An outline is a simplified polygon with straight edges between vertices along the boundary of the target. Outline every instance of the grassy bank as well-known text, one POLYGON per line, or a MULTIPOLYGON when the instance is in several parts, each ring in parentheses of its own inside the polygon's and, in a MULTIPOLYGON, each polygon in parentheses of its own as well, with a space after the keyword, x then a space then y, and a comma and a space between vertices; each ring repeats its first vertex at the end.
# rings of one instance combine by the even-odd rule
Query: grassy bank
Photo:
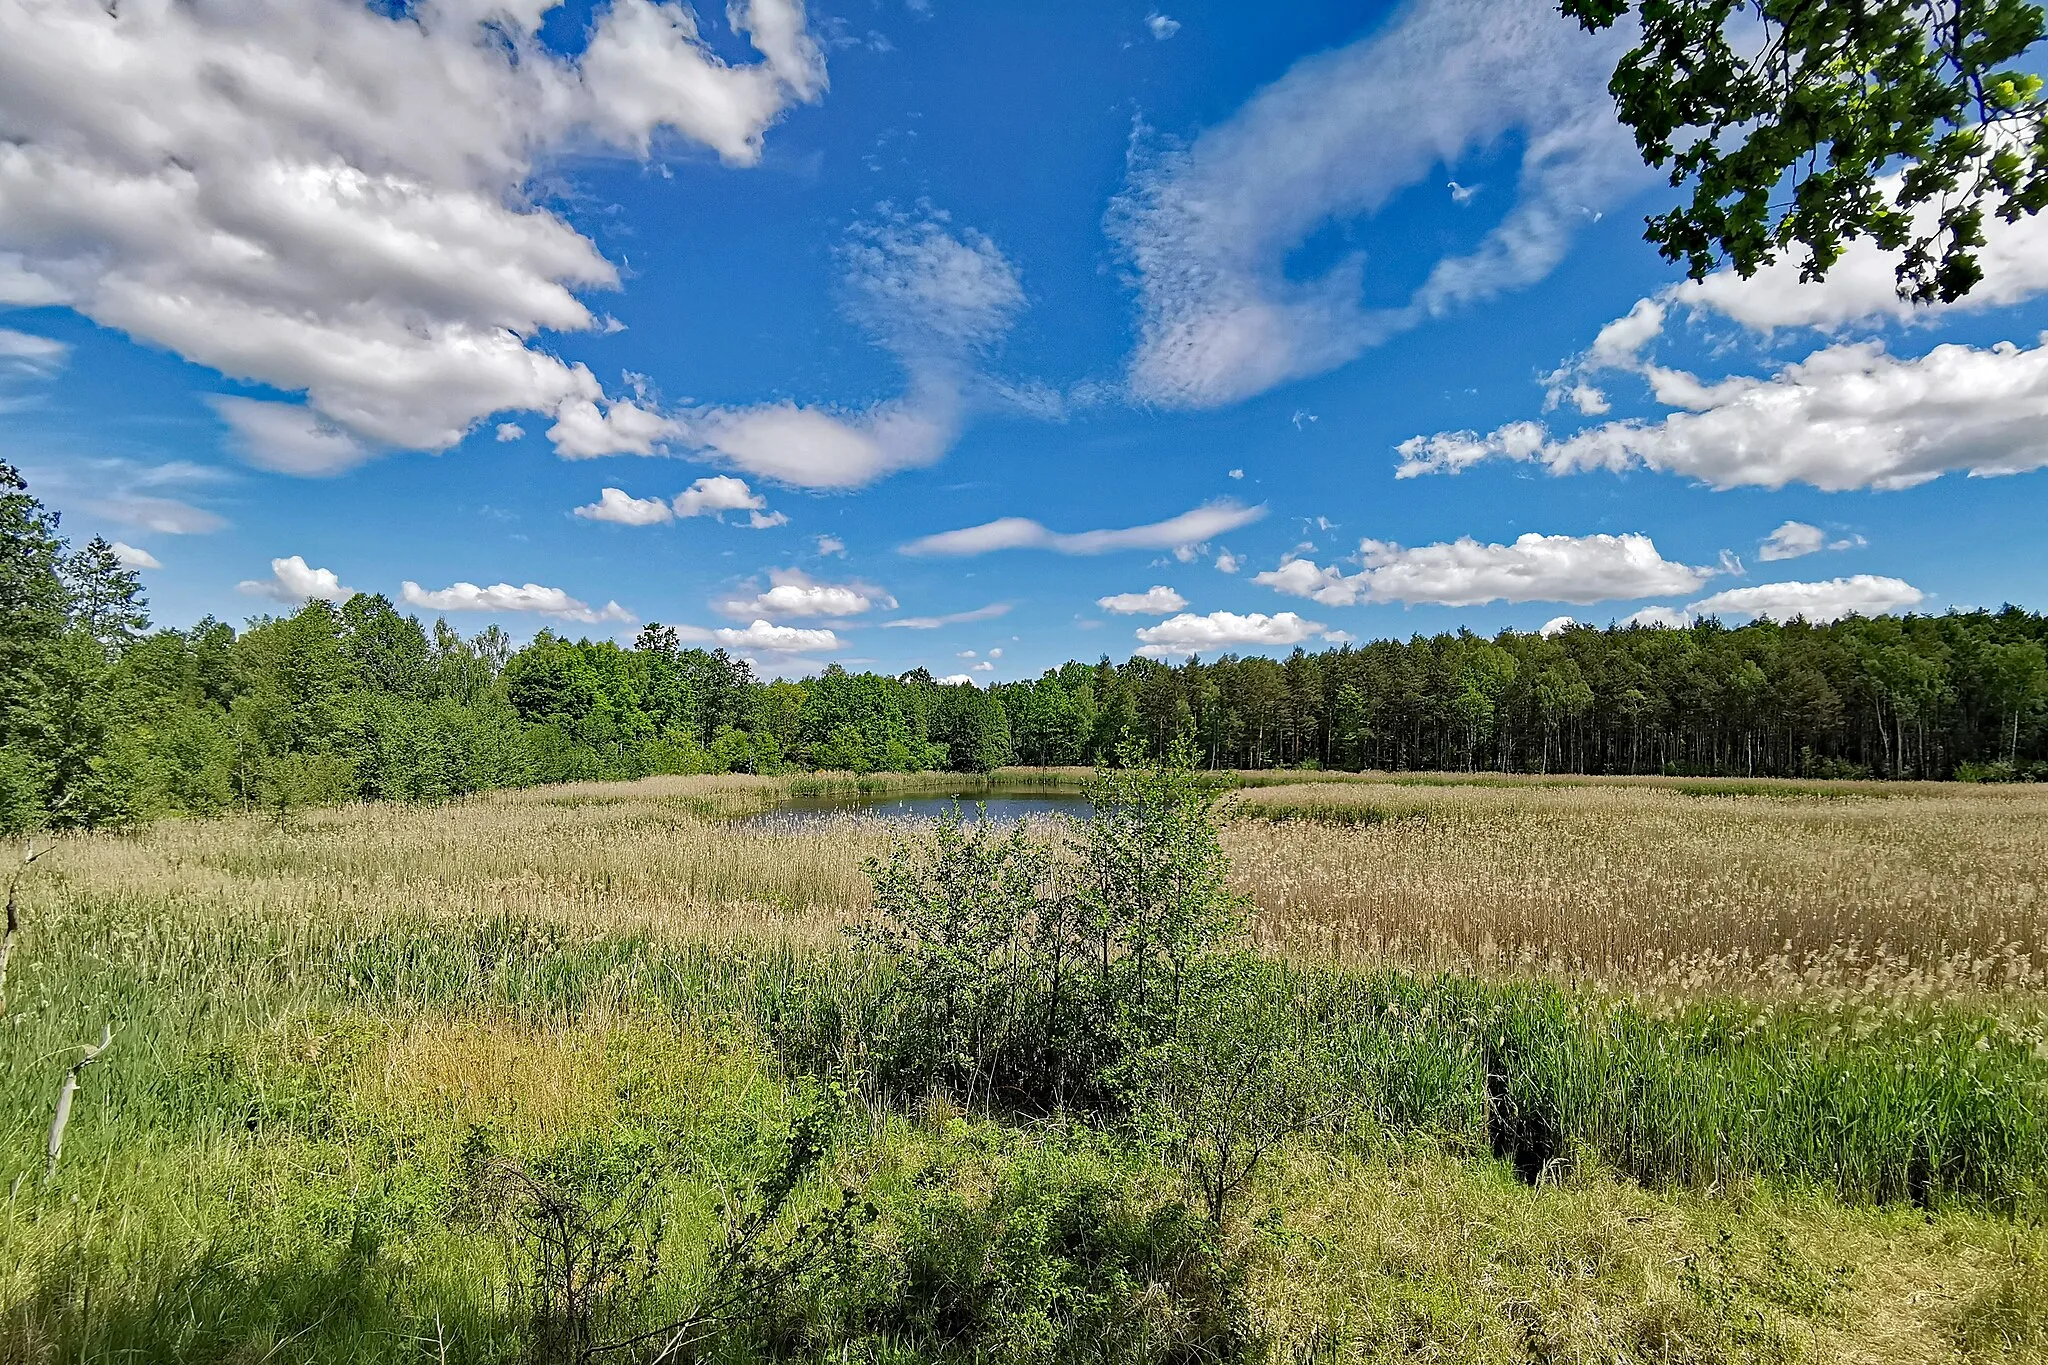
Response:
POLYGON ((998 1120, 882 1085, 866 1043, 889 969, 838 932, 870 895, 859 859, 885 849, 889 831, 861 818, 767 831, 726 822, 787 790, 780 780, 667 779, 510 793, 434 809, 363 807, 69 841, 28 876, 0 1054, 0 1357, 11 1360, 508 1361, 531 1358, 535 1253, 485 1200, 490 1169, 576 1173, 571 1202, 631 1251, 634 1321, 657 1322, 701 1300, 734 1223, 807 1115, 827 1115, 823 1153, 759 1235, 777 1247, 818 1240, 818 1259, 762 1291, 704 1347, 712 1359, 1111 1360, 2029 1361, 2048 1349, 2048 1021, 2034 987, 2041 825, 2026 792, 1908 793, 1884 799, 1682 794, 1654 784, 1589 787, 1349 784, 1250 791, 1223 836, 1270 947, 1250 1004, 1308 1058, 1325 1122, 1275 1151, 1214 1233, 1190 1212, 1182 1171, 1135 1133, 1058 1117, 998 1120), (64 1072, 105 1026, 114 1043, 86 1069, 54 1177, 43 1149, 64 1072), (1831 978, 1797 956, 1823 933, 1897 942, 1831 978), (1674 976, 1673 955, 1706 945, 1737 965, 1674 976), (1377 822, 1320 815, 1338 801, 1391 813, 1377 822), (1795 944, 1762 952, 1782 929, 1819 917, 1795 944))

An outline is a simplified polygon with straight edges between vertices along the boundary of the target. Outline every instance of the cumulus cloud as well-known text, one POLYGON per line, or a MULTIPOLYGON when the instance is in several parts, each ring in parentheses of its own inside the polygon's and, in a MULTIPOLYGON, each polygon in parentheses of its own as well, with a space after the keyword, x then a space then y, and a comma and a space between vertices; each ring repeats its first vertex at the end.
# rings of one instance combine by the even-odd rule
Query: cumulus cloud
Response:
POLYGON ((638 619, 615 601, 609 601, 599 610, 557 588, 531 583, 517 586, 502 582, 488 587, 459 581, 443 589, 430 591, 409 580, 402 583, 401 596, 404 603, 426 610, 445 612, 466 612, 531 613, 584 624, 633 623, 638 619))
POLYGON ((1008 602, 994 602, 979 608, 949 614, 900 618, 882 623, 883 627, 921 630, 934 629, 952 625, 977 622, 1001 617, 1011 610, 1012 604, 1008 602))
POLYGON ((779 654, 788 654, 837 650, 842 642, 834 631, 828 628, 801 628, 775 624, 758 618, 743 628, 723 628, 710 632, 717 642, 729 647, 779 654))
POLYGON ((828 534, 821 534, 814 537, 815 552, 822 557, 844 557, 846 553, 846 546, 843 540, 836 536, 828 534))
POLYGON ((502 422, 497 425, 495 433, 495 440, 501 443, 507 443, 522 439, 526 433, 522 426, 513 422, 502 422))
MULTIPOLYGON (((1788 255, 1745 279, 1731 270, 1716 271, 1700 281, 1683 281, 1660 296, 1676 305, 1723 316, 1749 329, 1767 333, 1782 328, 1810 327, 1832 332, 1851 325, 1878 322, 1913 324, 1956 311, 1976 311, 2010 305, 2048 291, 2048 218, 2026 214, 2010 224, 1992 216, 1983 223, 1984 244, 1976 252, 1984 277, 1970 292, 1952 303, 1915 304, 1898 296, 1895 257, 1866 237, 1849 243, 1822 281, 1802 281, 1800 255, 1788 255)), ((1937 209, 1925 205, 1915 214, 1915 232, 1921 234, 1934 228, 1937 209)), ((1900 176, 1881 177, 1878 189, 1888 198, 1897 193, 1900 176)))
POLYGON ((597 503, 573 508, 574 515, 581 518, 632 526, 654 525, 671 521, 674 515, 669 503, 659 498, 636 498, 617 488, 604 487, 597 503))
POLYGON ((1794 520, 1788 520, 1777 528, 1759 544, 1758 558, 1766 562, 1797 558, 1826 550, 1834 551, 1858 548, 1866 542, 1859 534, 1831 540, 1821 528, 1794 520))
POLYGON ((1154 626, 1140 628, 1134 633, 1140 642, 1139 654, 1149 657, 1180 656, 1237 645, 1284 646, 1299 643, 1325 630, 1323 624, 1303 619, 1294 612, 1238 614, 1226 611, 1216 611, 1203 615, 1181 613, 1154 626))
POLYGON ((940 686, 951 686, 958 685, 977 686, 976 682, 970 675, 963 673, 957 673, 935 679, 940 686))
POLYGON ((765 498, 751 489, 743 479, 722 475, 699 478, 687 489, 675 497, 673 507, 675 516, 686 518, 704 515, 718 515, 726 511, 759 511, 767 506, 765 498))
POLYGON ((1209 503, 1164 521, 1128 528, 1059 533, 1027 518, 1009 517, 967 528, 926 536, 901 547, 901 552, 909 555, 972 556, 1004 549, 1042 549, 1070 555, 1090 555, 1128 549, 1169 549, 1194 545, 1264 517, 1265 506, 1248 507, 1227 499, 1209 503))
POLYGON ((1500 459, 1540 463, 1554 474, 1639 467, 1688 476, 1714 487, 1779 487, 1798 481, 1826 490, 1906 488, 1955 471, 1986 477, 2048 467, 2048 341, 2029 350, 2006 341, 1985 349, 1946 343, 1917 358, 1894 358, 1879 341, 1832 345, 1763 379, 1739 376, 1708 384, 1683 371, 1647 368, 1657 401, 1676 410, 1659 422, 1616 421, 1557 438, 1536 421, 1511 423, 1483 436, 1468 431, 1413 437, 1399 445, 1399 477, 1456 472, 1482 461, 1500 459))
POLYGON ((1528 533, 1509 544, 1483 544, 1470 537, 1413 548, 1367 539, 1359 547, 1360 572, 1349 574, 1306 558, 1288 558, 1276 569, 1256 574, 1253 581, 1282 592, 1333 606, 1392 602, 1466 607, 1494 601, 1586 603, 1666 595, 1696 590, 1715 570, 1666 561, 1648 536, 1639 534, 1571 536, 1528 533))
POLYGON ((241 581, 237 586, 239 591, 248 595, 265 597, 284 604, 296 606, 315 599, 339 603, 355 595, 356 590, 342 585, 332 569, 311 567, 301 555, 271 559, 271 576, 265 579, 241 581))
POLYGON ((122 3, 0 6, 0 120, 8 130, 0 165, 0 304, 66 305, 101 323, 231 377, 305 395, 308 414, 293 428, 278 415, 223 408, 243 450, 287 473, 331 473, 354 456, 306 433, 343 432, 361 448, 443 449, 495 411, 541 411, 580 454, 636 434, 610 430, 609 401, 590 372, 543 349, 541 335, 596 326, 578 291, 618 286, 618 273, 589 240, 528 194, 538 168, 563 151, 606 147, 646 157, 660 134, 704 145, 735 166, 758 161, 764 133, 793 102, 818 99, 827 79, 797 0, 738 0, 728 13, 761 60, 732 64, 714 53, 684 6, 617 0, 598 9, 579 56, 558 56, 538 36, 551 5, 441 0, 393 9, 352 0, 253 0, 238 4, 127 0, 122 3))
POLYGON ((1173 37, 1182 27, 1180 22, 1156 10, 1146 16, 1145 23, 1155 40, 1164 41, 1173 37))
POLYGON ((770 587, 746 597, 728 599, 716 605, 721 613, 738 618, 757 616, 771 618, 794 617, 845 617, 861 614, 876 607, 895 608, 897 600, 885 591, 870 584, 855 582, 835 584, 817 581, 799 568, 781 568, 769 570, 770 587))
POLYGON ((1579 624, 1576 619, 1568 615, 1563 615, 1548 620, 1538 630, 1539 635, 1548 638, 1561 634, 1579 624))
POLYGON ((147 550, 116 540, 111 543, 111 549, 119 563, 126 568, 152 570, 162 569, 162 564, 147 550))
POLYGON ((851 230, 841 253, 843 306, 848 316, 901 363, 908 379, 905 394, 863 407, 804 405, 789 400, 738 407, 709 407, 676 417, 676 435, 699 451, 761 476, 801 487, 856 488, 903 469, 929 465, 943 457, 961 431, 978 363, 1011 329, 1026 300, 1017 270, 991 238, 970 228, 956 228, 945 213, 925 206, 913 215, 885 206, 851 230))
POLYGON ((1127 615, 1143 614, 1164 615, 1180 611, 1188 605, 1187 600, 1171 587, 1155 585, 1144 592, 1129 592, 1101 597, 1097 601, 1098 606, 1111 613, 1127 615))
POLYGON ((1241 569, 1241 559, 1226 548, 1219 551, 1215 561, 1215 567, 1218 571, 1228 574, 1236 574, 1241 569))
POLYGON ((1916 606, 1925 600, 1927 594, 1898 578, 1861 574, 1817 582, 1782 582, 1731 589, 1688 604, 1686 612, 1692 616, 1753 617, 1785 622, 1799 617, 1816 624, 1831 622, 1853 614, 1874 616, 1916 606))
POLYGON ((1598 37, 1561 18, 1548 0, 1416 0, 1374 35, 1302 61, 1188 146, 1137 163, 1109 218, 1109 228, 1133 269, 1138 292, 1139 342, 1126 378, 1138 399, 1168 407, 1199 408, 1229 403, 1347 362, 1366 348, 1427 318, 1540 280, 1562 259, 1578 229, 1650 178, 1630 135, 1618 125, 1606 86, 1616 58, 1634 36, 1628 21, 1598 37), (1517 200, 1473 252, 1440 260, 1403 306, 1371 310, 1362 299, 1367 261, 1362 250, 1305 279, 1289 267, 1291 254, 1322 227, 1374 214, 1401 192, 1466 155, 1491 150, 1512 136, 1522 144, 1517 200))
POLYGON ((1620 624, 1625 627, 1633 626, 1651 628, 1683 629, 1693 623, 1691 617, 1683 610, 1666 606, 1650 606, 1642 609, 1623 619, 1620 624))

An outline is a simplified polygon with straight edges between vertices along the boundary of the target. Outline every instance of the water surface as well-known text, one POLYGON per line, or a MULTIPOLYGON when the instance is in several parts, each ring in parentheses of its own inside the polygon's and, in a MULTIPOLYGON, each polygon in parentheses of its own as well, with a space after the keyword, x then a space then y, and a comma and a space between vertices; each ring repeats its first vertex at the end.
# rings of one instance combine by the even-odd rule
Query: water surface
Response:
POLYGON ((1090 802, 1080 792, 1041 788, 1014 789, 962 788, 955 792, 929 791, 881 795, 835 795, 791 797, 773 809, 741 818, 737 824, 786 828, 820 823, 839 815, 854 814, 902 821, 935 820, 950 814, 957 806, 964 820, 985 819, 994 824, 1013 824, 1032 817, 1055 814, 1085 817, 1093 811, 1090 802))

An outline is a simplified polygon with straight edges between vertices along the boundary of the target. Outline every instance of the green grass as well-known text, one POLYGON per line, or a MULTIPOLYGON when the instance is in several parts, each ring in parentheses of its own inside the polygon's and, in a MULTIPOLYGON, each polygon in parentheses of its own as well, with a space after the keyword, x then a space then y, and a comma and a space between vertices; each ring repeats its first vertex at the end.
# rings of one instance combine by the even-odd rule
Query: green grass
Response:
POLYGON ((71 893, 43 900, 13 967, 0 1070, 0 1359, 40 1361, 516 1361, 526 1348, 521 1249, 461 1218, 464 1140, 479 1130, 514 1153, 665 1153, 658 1206, 669 1250, 645 1313, 685 1299, 716 1231, 722 1194, 818 1079, 851 1089, 827 1174, 802 1196, 805 1209, 830 1207, 845 1184, 878 1209, 842 1262, 763 1305, 761 1318, 724 1345, 728 1358, 840 1359, 838 1346, 865 1341, 875 1360, 1192 1359, 1197 1348, 1333 1359, 1818 1361, 1887 1312, 1898 1319, 1865 1359, 2028 1360, 2048 1338, 2048 1240, 2039 1227, 2048 1157, 2048 1056, 2037 1015, 1937 1007, 1655 1007, 1544 984, 1270 966, 1258 988, 1280 1001, 1340 1100, 1331 1134, 1298 1144, 1258 1181, 1224 1241, 1207 1243, 1185 1224, 1177 1175, 1139 1143, 1060 1118, 997 1120, 866 1093, 860 1039, 881 968, 853 952, 729 947, 512 921, 284 921, 71 893), (41 1145, 64 1067, 108 1023, 115 1046, 87 1071, 57 1178, 43 1180, 41 1145))

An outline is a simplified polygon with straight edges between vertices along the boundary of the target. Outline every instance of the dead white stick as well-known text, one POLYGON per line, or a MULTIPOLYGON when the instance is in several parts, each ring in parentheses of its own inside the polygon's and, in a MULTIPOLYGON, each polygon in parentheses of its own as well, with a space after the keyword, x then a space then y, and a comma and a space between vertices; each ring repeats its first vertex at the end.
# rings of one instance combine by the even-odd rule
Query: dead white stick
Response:
POLYGON ((6 987, 8 964, 19 934, 18 887, 22 876, 31 864, 56 846, 52 844, 39 851, 35 850, 31 839, 20 867, 9 881, 5 913, 4 936, 0 936, 0 1017, 5 1017, 7 1005, 6 987))
POLYGON ((68 1125, 81 1071, 104 1053, 111 1043, 112 1033, 110 1026, 103 1026, 102 1038, 98 1044, 84 1048, 81 1058, 72 1065, 60 1090, 47 1143, 46 1179, 53 1178, 61 1153, 64 1136, 68 1125))

